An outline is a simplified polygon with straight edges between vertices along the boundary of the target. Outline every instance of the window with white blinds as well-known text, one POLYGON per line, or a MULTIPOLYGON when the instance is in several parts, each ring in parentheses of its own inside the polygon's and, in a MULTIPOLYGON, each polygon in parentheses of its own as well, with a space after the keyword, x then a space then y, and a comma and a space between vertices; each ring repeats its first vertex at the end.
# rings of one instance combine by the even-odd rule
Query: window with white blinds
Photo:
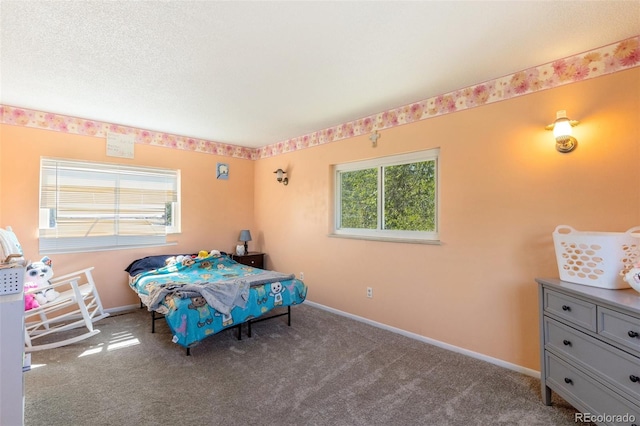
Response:
POLYGON ((166 234, 180 232, 180 170, 175 170, 49 158, 41 158, 40 175, 40 209, 39 244, 41 253, 67 253, 104 250, 166 244, 166 234))

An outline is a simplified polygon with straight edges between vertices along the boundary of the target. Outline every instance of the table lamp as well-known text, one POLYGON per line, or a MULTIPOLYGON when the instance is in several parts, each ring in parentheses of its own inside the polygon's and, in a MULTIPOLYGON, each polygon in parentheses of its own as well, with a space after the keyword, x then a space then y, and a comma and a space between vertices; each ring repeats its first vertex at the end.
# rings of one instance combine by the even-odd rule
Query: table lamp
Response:
POLYGON ((249 253, 248 250, 248 246, 247 242, 252 240, 251 235, 249 230, 241 230, 239 238, 239 242, 240 241, 244 242, 245 255, 249 253))

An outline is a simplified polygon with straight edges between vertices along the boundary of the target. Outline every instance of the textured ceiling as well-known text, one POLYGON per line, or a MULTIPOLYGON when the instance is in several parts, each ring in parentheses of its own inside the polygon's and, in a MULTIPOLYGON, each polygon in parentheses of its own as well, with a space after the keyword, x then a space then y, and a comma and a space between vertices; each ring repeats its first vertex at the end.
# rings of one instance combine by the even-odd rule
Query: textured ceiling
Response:
POLYGON ((209 1, 83 1, 53 2, 0 0, 0 103, 249 147, 258 147, 292 138, 589 50, 640 34, 640 1, 513 1, 505 2, 467 1, 249 2, 209 1))

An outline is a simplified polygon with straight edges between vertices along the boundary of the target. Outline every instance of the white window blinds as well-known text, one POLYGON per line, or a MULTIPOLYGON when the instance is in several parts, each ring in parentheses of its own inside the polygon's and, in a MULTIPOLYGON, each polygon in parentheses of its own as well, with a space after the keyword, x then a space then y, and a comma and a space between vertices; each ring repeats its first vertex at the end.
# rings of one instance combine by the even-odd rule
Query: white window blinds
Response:
POLYGON ((167 231, 179 229, 179 171, 163 169, 48 158, 41 158, 40 200, 40 253, 68 253, 165 244, 167 231))

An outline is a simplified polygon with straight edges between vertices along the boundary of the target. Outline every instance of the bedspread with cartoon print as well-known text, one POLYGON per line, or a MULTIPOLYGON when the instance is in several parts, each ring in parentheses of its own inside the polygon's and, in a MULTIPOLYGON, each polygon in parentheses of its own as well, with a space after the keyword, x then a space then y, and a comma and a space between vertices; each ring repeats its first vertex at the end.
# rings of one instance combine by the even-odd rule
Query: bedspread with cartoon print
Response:
POLYGON ((187 257, 182 262, 167 266, 160 266, 163 262, 163 257, 155 256, 137 260, 126 269, 130 274, 130 287, 137 293, 148 308, 163 313, 174 337, 173 341, 185 347, 192 346, 201 340, 222 330, 261 316, 276 308, 300 304, 306 299, 307 286, 293 275, 282 274, 274 271, 267 271, 237 263, 226 254, 200 258, 187 257), (136 265, 146 265, 141 269, 131 268, 136 265))

